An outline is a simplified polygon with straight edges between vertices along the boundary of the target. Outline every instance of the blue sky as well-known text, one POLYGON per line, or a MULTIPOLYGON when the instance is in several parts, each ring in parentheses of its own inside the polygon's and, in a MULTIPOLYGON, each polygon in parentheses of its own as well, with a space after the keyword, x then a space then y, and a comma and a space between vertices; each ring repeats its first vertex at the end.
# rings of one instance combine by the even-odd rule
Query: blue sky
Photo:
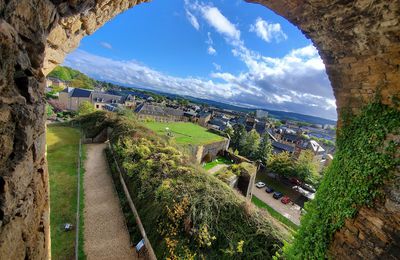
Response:
POLYGON ((237 0, 218 0, 210 2, 187 0, 154 0, 149 3, 139 5, 114 18, 93 34, 83 39, 79 48, 67 56, 64 64, 80 70, 95 78, 118 83, 122 85, 147 88, 221 101, 242 106, 257 107, 295 112, 328 118, 336 119, 336 108, 331 86, 327 77, 324 66, 316 50, 300 31, 283 18, 262 6, 237 0))

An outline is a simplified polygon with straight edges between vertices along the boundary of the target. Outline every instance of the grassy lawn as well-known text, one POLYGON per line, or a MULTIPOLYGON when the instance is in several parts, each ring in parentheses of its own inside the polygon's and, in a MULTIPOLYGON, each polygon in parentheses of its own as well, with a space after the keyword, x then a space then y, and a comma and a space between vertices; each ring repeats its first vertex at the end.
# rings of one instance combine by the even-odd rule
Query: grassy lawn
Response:
POLYGON ((184 145, 188 144, 197 145, 201 145, 219 141, 221 141, 225 138, 216 134, 210 132, 206 129, 196 124, 184 122, 171 122, 167 123, 161 122, 145 122, 144 125, 155 132, 162 135, 167 135, 167 131, 166 128, 168 127, 170 132, 171 132, 176 143, 184 145))
POLYGON ((290 229, 297 230, 298 228, 298 226, 285 217, 268 205, 253 195, 252 198, 252 202, 258 207, 264 209, 266 209, 271 215, 273 217, 290 228, 290 229))
MULTIPOLYGON (((77 198, 77 173, 78 151, 80 134, 78 130, 73 128, 53 125, 47 127, 47 156, 49 173, 50 189, 50 203, 51 241, 52 259, 70 259, 74 258, 75 240, 75 233, 77 198), (74 230, 67 232, 64 231, 63 226, 64 223, 70 223, 74 225, 74 230)), ((81 202, 80 234, 83 235, 83 183, 83 169, 81 172, 81 187, 80 204, 81 202)), ((83 247, 83 236, 80 238, 80 259, 84 258, 83 247)), ((86 154, 82 150, 82 155, 86 154)))
POLYGON ((222 164, 230 165, 233 163, 230 160, 224 157, 218 156, 215 160, 208 163, 205 163, 203 166, 203 168, 207 171, 211 169, 217 165, 222 164))

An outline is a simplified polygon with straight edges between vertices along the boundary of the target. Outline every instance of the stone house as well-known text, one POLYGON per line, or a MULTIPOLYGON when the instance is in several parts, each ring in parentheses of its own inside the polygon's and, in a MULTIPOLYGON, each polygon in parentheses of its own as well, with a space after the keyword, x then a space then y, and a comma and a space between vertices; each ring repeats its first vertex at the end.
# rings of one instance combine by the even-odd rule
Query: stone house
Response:
POLYGON ((204 127, 206 127, 208 122, 210 121, 212 114, 213 113, 203 111, 198 114, 198 124, 204 127))
POLYGON ((80 105, 81 104, 85 101, 91 102, 91 96, 92 92, 91 90, 76 88, 67 87, 62 91, 59 94, 59 100, 63 107, 64 107, 68 110, 78 111, 80 105))
POLYGON ((47 77, 46 80, 46 86, 48 87, 52 86, 63 87, 67 87, 67 86, 66 82, 63 81, 57 78, 49 77, 47 77))
POLYGON ((109 94, 101 92, 92 92, 91 97, 91 102, 94 106, 96 110, 104 110, 106 104, 116 104, 123 105, 124 103, 124 97, 116 95, 109 94))

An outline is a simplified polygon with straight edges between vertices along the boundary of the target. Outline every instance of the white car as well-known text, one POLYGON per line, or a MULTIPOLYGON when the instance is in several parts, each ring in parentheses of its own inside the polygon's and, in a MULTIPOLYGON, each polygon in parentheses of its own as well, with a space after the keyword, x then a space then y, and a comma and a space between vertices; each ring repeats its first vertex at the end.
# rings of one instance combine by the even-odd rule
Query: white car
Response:
POLYGON ((266 186, 266 184, 262 182, 257 182, 255 186, 258 188, 262 188, 266 186))

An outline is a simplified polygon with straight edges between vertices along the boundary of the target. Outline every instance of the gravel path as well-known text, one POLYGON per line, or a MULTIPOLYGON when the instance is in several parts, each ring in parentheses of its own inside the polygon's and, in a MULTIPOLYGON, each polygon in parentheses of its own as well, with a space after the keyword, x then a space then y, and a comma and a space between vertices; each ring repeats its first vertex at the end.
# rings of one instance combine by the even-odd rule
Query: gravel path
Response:
POLYGON ((215 166, 207 171, 208 173, 213 174, 224 168, 228 166, 229 165, 223 164, 219 164, 215 166))
POLYGON ((86 144, 87 156, 85 163, 84 186, 85 199, 84 222, 84 227, 85 251, 88 260, 95 259, 116 259, 120 260, 125 259, 136 259, 134 250, 130 245, 130 239, 127 231, 123 214, 121 210, 119 200, 115 191, 111 176, 107 173, 109 171, 104 151, 106 144, 86 144))
POLYGON ((267 204, 274 209, 297 225, 300 225, 300 207, 297 205, 285 204, 281 203, 280 199, 278 200, 277 200, 272 197, 272 193, 266 193, 265 188, 260 188, 262 189, 257 188, 254 184, 253 189, 253 195, 255 196, 267 204))

